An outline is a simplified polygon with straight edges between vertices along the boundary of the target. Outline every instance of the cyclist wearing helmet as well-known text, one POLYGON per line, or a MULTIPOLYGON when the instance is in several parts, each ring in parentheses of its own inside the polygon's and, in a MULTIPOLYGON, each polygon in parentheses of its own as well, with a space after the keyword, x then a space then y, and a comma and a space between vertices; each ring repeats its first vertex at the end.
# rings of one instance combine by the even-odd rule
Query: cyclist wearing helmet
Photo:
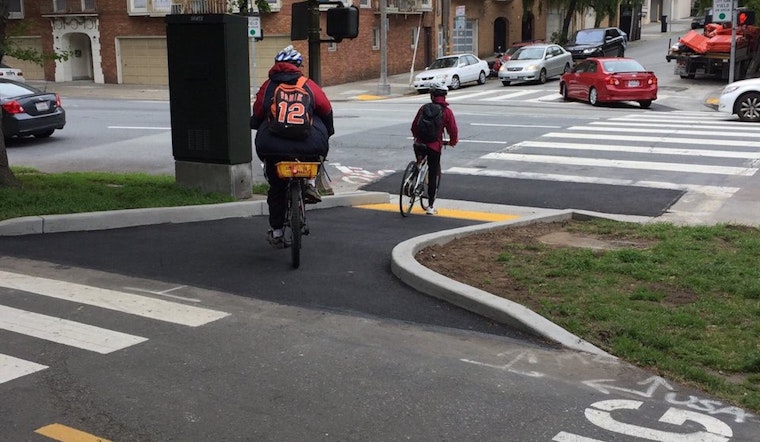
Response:
POLYGON ((432 179, 428 180, 428 190, 429 206, 425 213, 431 215, 435 215, 438 211, 434 208, 434 204, 441 173, 440 162, 443 144, 443 132, 445 130, 449 137, 448 145, 454 147, 458 142, 458 129, 453 111, 450 109, 449 104, 446 100, 448 89, 446 85, 439 83, 434 83, 429 86, 430 97, 432 102, 441 106, 443 113, 443 118, 441 127, 436 141, 424 143, 419 140, 417 129, 417 123, 422 113, 422 106, 418 111, 413 121, 411 128, 415 145, 422 144, 426 145, 425 152, 429 167, 428 172, 430 177, 438 177, 438 179, 432 179))
MULTIPOLYGON (((327 156, 329 145, 328 140, 334 133, 333 114, 331 104, 321 87, 309 78, 303 87, 310 92, 313 111, 312 125, 305 139, 296 139, 279 136, 268 129, 272 103, 275 89, 280 83, 295 84, 303 74, 300 69, 304 58, 291 44, 275 56, 275 62, 268 74, 268 78, 261 86, 257 92, 253 106, 253 113, 250 120, 250 127, 257 131, 255 138, 256 154, 265 163, 265 174, 270 186, 267 196, 270 228, 267 237, 268 241, 276 248, 284 247, 283 233, 282 229, 287 211, 287 181, 280 179, 277 174, 275 165, 278 161, 297 159, 316 161, 327 156)), ((305 203, 318 203, 321 198, 315 186, 315 181, 311 180, 304 194, 305 203)))

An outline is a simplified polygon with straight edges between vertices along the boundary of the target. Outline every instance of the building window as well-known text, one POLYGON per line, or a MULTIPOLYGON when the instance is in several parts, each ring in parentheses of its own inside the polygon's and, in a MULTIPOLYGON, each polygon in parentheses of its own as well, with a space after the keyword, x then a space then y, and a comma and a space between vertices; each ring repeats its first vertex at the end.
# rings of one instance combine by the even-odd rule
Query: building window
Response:
POLYGON ((371 0, 359 0, 360 9, 361 8, 371 8, 371 0))
POLYGON ((151 12, 156 15, 160 15, 169 14, 171 11, 172 0, 152 0, 152 5, 151 12))
POLYGON ((417 37, 419 29, 418 27, 412 27, 411 30, 411 47, 414 48, 417 43, 417 37))
POLYGON ((148 3, 147 5, 148 0, 127 0, 128 6, 128 13, 135 15, 139 14, 144 15, 148 13, 148 3))
POLYGON ((272 12, 276 12, 281 10, 281 1, 279 0, 266 0, 269 4, 270 9, 272 12))
POLYGON ((8 2, 9 14, 8 19, 23 19, 24 17, 23 4, 23 0, 11 0, 8 2))
POLYGON ((337 51, 337 43, 333 42, 329 42, 327 45, 327 49, 329 52, 333 52, 337 51))
POLYGON ((379 50, 380 48, 380 32, 379 28, 373 28, 372 33, 372 49, 375 50, 379 50))
POLYGON ((53 0, 53 11, 56 12, 66 12, 66 0, 53 0))

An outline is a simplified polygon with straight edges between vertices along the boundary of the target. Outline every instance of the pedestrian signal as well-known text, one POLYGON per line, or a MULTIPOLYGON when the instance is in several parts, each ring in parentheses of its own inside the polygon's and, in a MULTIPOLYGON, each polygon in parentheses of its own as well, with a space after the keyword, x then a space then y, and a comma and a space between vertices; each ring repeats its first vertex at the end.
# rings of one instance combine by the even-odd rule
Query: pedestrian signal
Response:
POLYGON ((755 15, 754 11, 739 11, 737 18, 737 22, 739 26, 754 25, 755 21, 755 15))

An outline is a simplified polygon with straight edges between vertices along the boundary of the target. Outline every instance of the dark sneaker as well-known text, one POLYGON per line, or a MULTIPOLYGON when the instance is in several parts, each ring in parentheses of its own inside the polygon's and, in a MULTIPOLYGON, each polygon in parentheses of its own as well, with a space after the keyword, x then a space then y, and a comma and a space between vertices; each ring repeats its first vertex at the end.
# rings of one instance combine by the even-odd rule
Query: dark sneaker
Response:
POLYGON ((318 203, 322 201, 321 197, 315 186, 310 184, 307 184, 304 190, 303 194, 304 198, 304 202, 307 204, 314 204, 318 203))

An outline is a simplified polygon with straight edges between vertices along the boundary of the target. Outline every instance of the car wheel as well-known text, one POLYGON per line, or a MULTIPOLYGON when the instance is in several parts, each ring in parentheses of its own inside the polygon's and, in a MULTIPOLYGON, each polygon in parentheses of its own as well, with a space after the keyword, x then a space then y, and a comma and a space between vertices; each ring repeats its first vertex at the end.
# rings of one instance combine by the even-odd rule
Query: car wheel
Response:
POLYGON ((563 73, 567 73, 571 71, 571 67, 569 63, 567 63, 564 68, 563 73))
POLYGON ((481 85, 486 83, 486 79, 487 77, 485 72, 483 71, 481 71, 478 81, 478 85, 479 83, 481 85))
POLYGON ((652 104, 652 100, 641 100, 640 102, 639 100, 640 107, 644 109, 648 109, 651 105, 652 104))
POLYGON ((596 89, 595 88, 591 88, 589 92, 589 103, 594 106, 598 106, 600 104, 598 100, 598 93, 596 89))
POLYGON ((502 81, 503 86, 508 86, 512 83, 509 81, 502 81))
POLYGON ((540 73, 539 74, 538 82, 541 84, 545 84, 547 80, 547 74, 545 69, 541 69, 540 73))
POLYGON ((618 50, 617 57, 619 57, 621 58, 625 56, 625 49, 622 47, 621 46, 618 50))
POLYGON ((560 92, 562 96, 564 101, 570 101, 570 98, 568 94, 567 86, 565 83, 561 83, 563 84, 560 84, 560 92))
POLYGON ((454 76, 451 81, 451 83, 449 87, 450 89, 454 90, 459 88, 461 84, 458 76, 454 76))
POLYGON ((39 132, 33 133, 34 137, 39 138, 45 138, 49 137, 54 133, 54 129, 50 129, 50 130, 39 132))
POLYGON ((417 90, 418 94, 424 94, 428 92, 427 90, 419 89, 417 90))
POLYGON ((750 92, 742 95, 738 98, 734 106, 734 113, 738 115, 739 119, 746 122, 756 122, 760 121, 760 93, 754 92, 750 92))

